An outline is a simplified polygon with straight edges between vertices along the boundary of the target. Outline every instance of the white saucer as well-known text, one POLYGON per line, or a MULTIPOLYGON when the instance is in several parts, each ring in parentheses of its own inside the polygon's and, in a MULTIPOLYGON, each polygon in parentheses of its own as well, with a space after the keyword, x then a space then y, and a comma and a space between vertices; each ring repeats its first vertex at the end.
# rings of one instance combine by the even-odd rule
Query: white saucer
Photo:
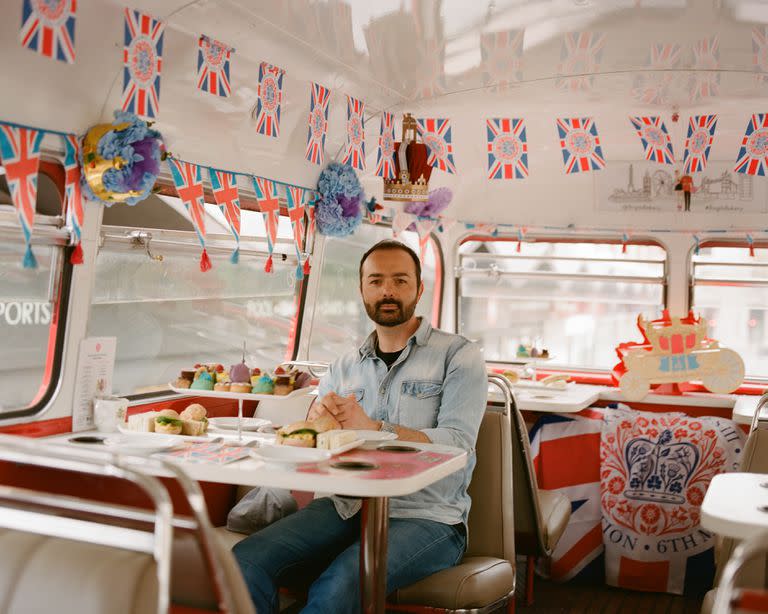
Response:
POLYGON ((145 437, 142 433, 128 435, 117 435, 105 437, 104 445, 117 451, 128 454, 149 454, 172 448, 180 443, 180 439, 175 436, 146 433, 154 437, 145 437))
MULTIPOLYGON (((208 419, 209 424, 209 428, 219 431, 230 431, 238 429, 238 417, 216 417, 208 419)), ((244 431, 256 431, 262 427, 271 425, 271 421, 260 418, 242 418, 242 424, 241 429, 244 431)))
POLYGON ((314 448, 306 448, 278 445, 273 446, 266 446, 254 449, 251 453, 257 458, 269 463, 288 465, 292 465, 300 463, 315 463, 329 459, 332 455, 331 451, 314 448))
POLYGON ((123 425, 118 425, 118 431, 123 434, 134 437, 141 437, 148 436, 153 438, 160 437, 170 437, 177 438, 176 443, 183 442, 205 442, 210 441, 211 438, 206 434, 204 435, 192 436, 177 434, 179 435, 174 435, 152 432, 134 431, 123 425))
POLYGON ((392 440, 397 439, 397 434, 386 431, 372 430, 354 430, 358 437, 364 441, 369 442, 389 441, 392 440))

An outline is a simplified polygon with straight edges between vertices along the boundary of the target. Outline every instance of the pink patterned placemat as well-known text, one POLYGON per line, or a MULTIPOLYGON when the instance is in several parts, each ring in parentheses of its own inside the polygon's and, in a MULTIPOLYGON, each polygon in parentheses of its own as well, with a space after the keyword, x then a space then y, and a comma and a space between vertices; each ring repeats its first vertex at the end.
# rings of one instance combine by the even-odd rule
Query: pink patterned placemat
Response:
POLYGON ((297 470, 302 473, 323 474, 337 474, 341 472, 358 477, 373 479, 382 479, 405 478, 421 474, 435 466, 455 458, 458 454, 442 453, 430 451, 408 452, 391 452, 376 450, 354 450, 334 457, 327 461, 313 465, 300 465, 297 470), (334 467, 334 463, 342 463, 347 461, 369 463, 375 466, 371 469, 343 469, 334 467))
POLYGON ((189 443, 184 448, 162 453, 156 454, 157 457, 163 458, 168 460, 181 461, 193 463, 202 463, 225 464, 250 456, 250 450, 248 447, 229 445, 218 443, 198 442, 200 443, 189 443))

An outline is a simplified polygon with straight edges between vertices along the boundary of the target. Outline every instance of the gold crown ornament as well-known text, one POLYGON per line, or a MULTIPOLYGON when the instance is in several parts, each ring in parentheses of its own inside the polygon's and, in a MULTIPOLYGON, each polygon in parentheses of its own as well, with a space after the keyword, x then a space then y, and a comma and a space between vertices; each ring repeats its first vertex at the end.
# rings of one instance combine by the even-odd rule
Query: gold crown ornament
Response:
POLYGON ((428 184, 432 169, 427 163, 428 149, 424 143, 419 141, 417 123, 410 113, 406 113, 403 118, 402 135, 402 141, 393 143, 393 153, 395 165, 395 179, 384 179, 383 200, 409 202, 426 202, 428 197, 428 184))

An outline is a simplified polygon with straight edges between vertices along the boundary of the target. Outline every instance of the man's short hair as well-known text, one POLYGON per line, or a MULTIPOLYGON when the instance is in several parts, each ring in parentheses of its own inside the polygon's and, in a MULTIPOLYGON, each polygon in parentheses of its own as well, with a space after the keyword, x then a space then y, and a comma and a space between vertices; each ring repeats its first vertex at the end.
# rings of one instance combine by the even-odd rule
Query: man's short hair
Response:
POLYGON ((416 284, 418 288, 421 283, 421 264, 418 256, 413 249, 401 242, 393 239, 386 239, 376 243, 364 253, 360 261, 359 268, 359 276, 361 286, 362 284, 362 271, 363 265, 366 260, 373 252, 381 250, 401 250, 407 253, 412 259, 414 263, 416 275, 416 284))

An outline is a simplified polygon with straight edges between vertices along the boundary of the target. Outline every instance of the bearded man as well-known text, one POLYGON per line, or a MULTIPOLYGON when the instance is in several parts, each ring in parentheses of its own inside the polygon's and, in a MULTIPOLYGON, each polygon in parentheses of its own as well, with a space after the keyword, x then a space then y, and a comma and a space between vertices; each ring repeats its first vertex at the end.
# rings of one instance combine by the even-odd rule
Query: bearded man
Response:
MULTIPOLYGON (((397 241, 387 240, 375 244, 362 257, 359 268, 361 297, 375 329, 360 347, 335 361, 319 384, 318 401, 310 410, 310 420, 330 413, 345 429, 373 429, 394 432, 401 441, 447 444, 468 451, 467 467, 415 493, 390 500, 387 551, 387 593, 460 562, 466 546, 470 500, 467 490, 475 463, 474 449, 487 398, 487 381, 484 361, 479 347, 460 336, 432 328, 428 321, 414 314, 424 289, 419 258, 409 247, 397 241)), ((361 500, 336 496, 318 498, 301 510, 246 538, 233 548, 258 612, 278 612, 278 586, 292 582, 299 576, 313 578, 304 612, 358 612, 360 603, 359 566, 361 500)))

